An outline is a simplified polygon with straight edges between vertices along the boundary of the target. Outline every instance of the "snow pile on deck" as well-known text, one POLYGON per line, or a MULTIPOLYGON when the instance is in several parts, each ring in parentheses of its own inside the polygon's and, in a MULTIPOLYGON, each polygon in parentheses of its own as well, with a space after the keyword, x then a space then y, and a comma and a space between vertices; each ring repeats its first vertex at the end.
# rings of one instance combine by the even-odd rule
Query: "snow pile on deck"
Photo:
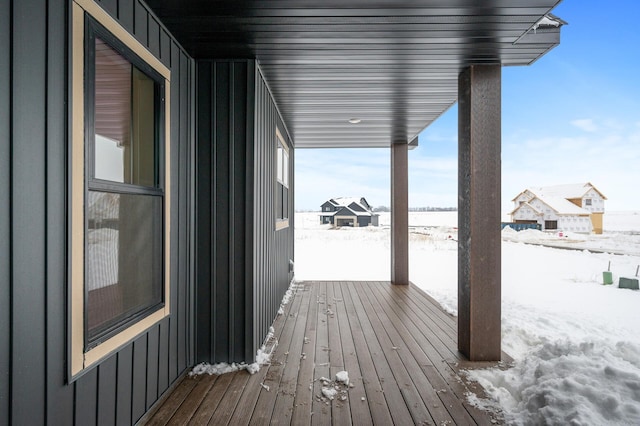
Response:
MULTIPOLYGON (((640 424, 640 292, 617 288, 619 276, 633 276, 640 261, 640 255, 617 256, 580 250, 564 250, 503 241, 502 276, 502 349, 516 359, 512 368, 503 371, 499 368, 469 372, 495 399, 483 401, 470 396, 474 405, 502 409, 509 424, 570 424, 619 425, 640 424), (607 270, 609 260, 614 278, 614 285, 602 286, 602 272, 607 270)), ((296 248, 297 278, 301 280, 389 280, 389 229, 350 229, 343 232, 334 232, 314 226, 318 214, 307 213, 296 216, 296 248)), ((442 304, 448 312, 457 313, 457 242, 442 237, 449 232, 457 240, 457 219, 455 212, 410 214, 410 279, 442 304)), ((605 232, 602 236, 577 234, 563 240, 582 238, 584 245, 612 247, 621 252, 640 253, 640 214, 608 213, 604 219, 605 232), (608 223, 615 225, 610 232, 608 223)), ((557 235, 528 230, 520 239, 528 235, 543 243, 547 240, 564 241, 557 235)), ((380 216, 381 225, 387 218, 380 216)))
MULTIPOLYGON (((220 363, 216 364, 202 363, 195 366, 189 374, 191 376, 204 374, 215 375, 224 374, 241 370, 247 370, 250 374, 254 374, 258 372, 262 366, 270 364, 272 355, 276 348, 278 343, 273 326, 271 326, 268 333, 261 346, 257 351, 255 361, 249 364, 244 362, 236 363, 220 363)), ((290 285, 282 299, 277 315, 283 315, 285 307, 294 297, 298 288, 295 279, 291 281, 290 285)))
POLYGON ((321 395, 317 395, 317 399, 328 404, 335 399, 339 401, 346 401, 348 398, 348 390, 354 387, 354 385, 349 383, 348 371, 341 371, 336 374, 335 380, 331 380, 322 376, 319 380, 322 386, 321 389, 321 395))

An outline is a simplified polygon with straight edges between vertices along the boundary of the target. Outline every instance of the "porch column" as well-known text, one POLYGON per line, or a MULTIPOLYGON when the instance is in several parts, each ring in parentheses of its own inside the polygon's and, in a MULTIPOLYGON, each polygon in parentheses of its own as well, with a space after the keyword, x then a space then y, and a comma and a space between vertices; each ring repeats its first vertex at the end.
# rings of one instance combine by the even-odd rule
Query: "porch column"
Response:
POLYGON ((408 262, 408 147, 407 143, 391 144, 391 280, 392 284, 406 285, 409 283, 408 262))
POLYGON ((463 70, 459 76, 458 101, 459 114, 458 221, 459 232, 458 255, 458 348, 470 361, 497 361, 501 359, 501 237, 500 233, 501 161, 501 65, 476 65, 463 70))

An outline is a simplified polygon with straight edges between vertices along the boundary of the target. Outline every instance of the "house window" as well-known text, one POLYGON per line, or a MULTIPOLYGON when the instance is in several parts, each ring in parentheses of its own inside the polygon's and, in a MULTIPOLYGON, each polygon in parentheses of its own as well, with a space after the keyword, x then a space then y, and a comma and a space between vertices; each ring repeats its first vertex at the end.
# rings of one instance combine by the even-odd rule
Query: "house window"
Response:
POLYGON ((591 206, 592 204, 592 199, 585 199, 585 205, 587 206, 591 206))
POLYGON ((545 230, 554 230, 558 229, 558 222, 556 221, 547 220, 546 222, 545 220, 545 230))
POLYGON ((70 322, 71 346, 71 379, 169 314, 169 153, 168 132, 170 71, 92 1, 80 0, 73 3, 72 84, 72 146, 70 151, 71 205, 71 318, 70 322))
POLYGON ((85 345, 90 347, 150 311, 157 309, 163 302, 163 211, 164 189, 160 181, 165 169, 160 167, 162 156, 160 140, 163 136, 163 103, 164 79, 98 24, 89 19, 85 53, 85 108, 87 128, 85 134, 85 149, 87 153, 87 177, 85 247, 85 345))
POLYGON ((288 226, 289 212, 289 154, 288 147, 278 129, 276 129, 277 148, 276 157, 276 195, 275 199, 276 204, 275 208, 276 212, 276 229, 281 229, 288 226))

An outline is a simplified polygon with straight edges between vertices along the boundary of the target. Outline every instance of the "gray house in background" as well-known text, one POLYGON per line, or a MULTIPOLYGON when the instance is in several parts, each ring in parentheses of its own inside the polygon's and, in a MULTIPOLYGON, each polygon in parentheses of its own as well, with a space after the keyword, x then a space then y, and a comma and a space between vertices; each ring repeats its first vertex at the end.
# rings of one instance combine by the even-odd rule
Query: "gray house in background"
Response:
POLYGON ((361 199, 355 198, 342 197, 329 200, 321 205, 320 224, 331 224, 336 227, 343 226, 359 227, 370 226, 379 226, 379 215, 373 212, 371 207, 363 196, 361 199))

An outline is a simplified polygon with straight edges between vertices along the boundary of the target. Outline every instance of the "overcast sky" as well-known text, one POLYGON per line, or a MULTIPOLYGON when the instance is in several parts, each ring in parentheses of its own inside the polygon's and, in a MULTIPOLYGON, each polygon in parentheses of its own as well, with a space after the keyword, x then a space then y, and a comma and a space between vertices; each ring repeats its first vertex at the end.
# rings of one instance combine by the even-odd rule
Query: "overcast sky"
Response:
MULTIPOLYGON (((640 27, 640 2, 625 0, 602 2, 591 0, 565 0, 552 12, 570 24, 562 28, 560 45, 531 66, 502 68, 502 209, 505 214, 512 206, 511 199, 527 187, 590 181, 607 196, 606 210, 640 210, 640 27)), ((390 205, 390 153, 388 149, 299 150, 295 152, 296 210, 319 210, 319 206, 329 198, 341 196, 364 196, 373 206, 390 205)), ((457 206, 457 108, 455 106, 421 133, 419 147, 409 152, 409 203, 411 207, 434 206, 457 206)))

